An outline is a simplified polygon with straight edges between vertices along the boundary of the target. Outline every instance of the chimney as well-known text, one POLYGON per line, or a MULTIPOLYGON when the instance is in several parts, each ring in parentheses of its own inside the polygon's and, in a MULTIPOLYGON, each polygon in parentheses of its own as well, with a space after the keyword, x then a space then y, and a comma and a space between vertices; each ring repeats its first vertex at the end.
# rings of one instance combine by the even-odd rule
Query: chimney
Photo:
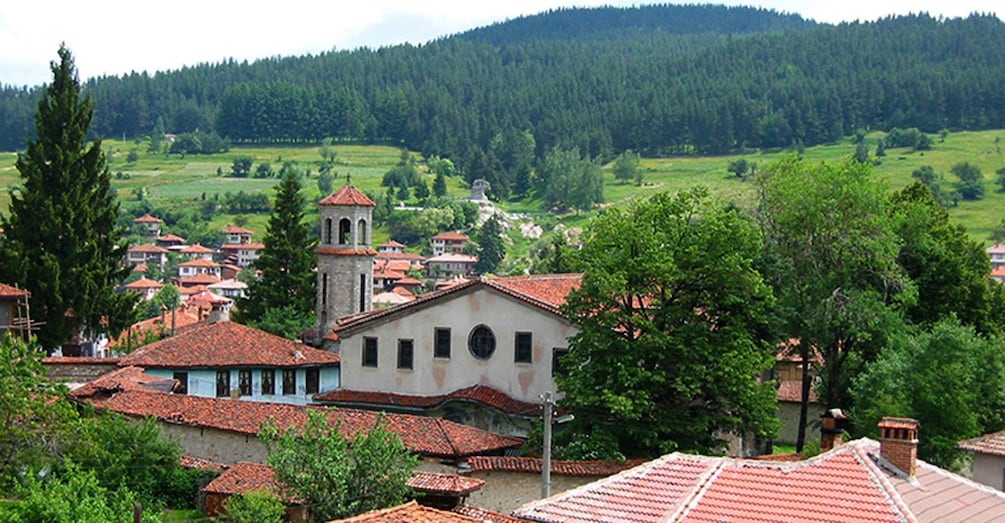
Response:
POLYGON ((821 435, 820 448, 821 452, 825 452, 843 444, 843 431, 847 416, 843 414, 842 409, 834 408, 826 411, 821 417, 821 435))
POLYGON ((208 323, 214 323, 224 321, 229 321, 229 310, 227 307, 227 303, 218 302, 214 301, 211 305, 211 309, 208 315, 207 320, 208 323))
POLYGON ((878 424, 880 431, 880 456, 911 478, 916 475, 916 463, 918 440, 918 431, 921 425, 917 420, 906 418, 884 417, 878 424))

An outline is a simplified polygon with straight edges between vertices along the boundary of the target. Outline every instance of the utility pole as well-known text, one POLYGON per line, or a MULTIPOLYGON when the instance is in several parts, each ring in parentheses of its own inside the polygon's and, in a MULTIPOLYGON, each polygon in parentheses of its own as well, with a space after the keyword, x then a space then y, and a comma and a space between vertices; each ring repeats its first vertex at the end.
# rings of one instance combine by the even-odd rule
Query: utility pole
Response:
POLYGON ((546 391, 542 396, 543 402, 543 421, 544 425, 543 446, 542 481, 542 499, 550 497, 552 434, 553 411, 554 405, 550 391, 546 391))

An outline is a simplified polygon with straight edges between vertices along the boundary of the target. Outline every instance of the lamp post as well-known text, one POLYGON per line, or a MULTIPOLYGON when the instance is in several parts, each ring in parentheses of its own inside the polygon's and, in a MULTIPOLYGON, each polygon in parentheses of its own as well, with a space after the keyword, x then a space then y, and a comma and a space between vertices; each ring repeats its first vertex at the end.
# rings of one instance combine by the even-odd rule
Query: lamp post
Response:
POLYGON ((563 423, 571 421, 575 418, 572 414, 568 414, 554 418, 554 411, 555 404, 550 391, 546 391, 541 397, 543 401, 543 419, 544 425, 542 459, 542 499, 550 496, 551 470, 552 430, 553 423, 563 423))

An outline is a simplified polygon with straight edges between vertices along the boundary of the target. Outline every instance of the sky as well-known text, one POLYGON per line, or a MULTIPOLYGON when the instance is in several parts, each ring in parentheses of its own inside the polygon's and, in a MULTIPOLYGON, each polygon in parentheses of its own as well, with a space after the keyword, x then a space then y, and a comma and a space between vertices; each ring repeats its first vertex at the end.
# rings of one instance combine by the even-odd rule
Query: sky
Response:
MULTIPOLYGON (((166 2, 128 2, 120 0, 7 0, 0 8, 0 85, 40 85, 52 78, 49 66, 62 42, 72 51, 81 79, 146 71, 152 73, 229 59, 250 60, 280 56, 294 56, 362 47, 374 48, 409 42, 415 44, 497 22, 560 7, 609 5, 628 6, 640 3, 617 0, 591 1, 499 0, 390 0, 334 1, 284 0, 276 2, 217 0, 173 0, 166 2)), ((797 14, 820 22, 869 21, 891 15, 923 12, 948 18, 966 16, 972 12, 991 13, 1005 20, 1005 4, 999 0, 844 0, 771 0, 719 1, 713 3, 733 5, 751 5, 797 14)), ((680 3, 696 3, 701 0, 687 0, 680 3)))

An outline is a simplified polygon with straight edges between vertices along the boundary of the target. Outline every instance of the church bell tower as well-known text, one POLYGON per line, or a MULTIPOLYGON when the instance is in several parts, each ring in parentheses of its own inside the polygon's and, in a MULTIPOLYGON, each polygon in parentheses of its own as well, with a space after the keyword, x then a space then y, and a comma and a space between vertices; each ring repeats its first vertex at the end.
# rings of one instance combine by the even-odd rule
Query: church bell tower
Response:
POLYGON ((346 185, 319 202, 321 218, 321 238, 316 252, 318 273, 316 311, 321 337, 330 332, 340 317, 370 311, 372 306, 373 266, 376 253, 370 246, 372 230, 372 212, 376 204, 368 197, 350 184, 347 177, 346 185))

